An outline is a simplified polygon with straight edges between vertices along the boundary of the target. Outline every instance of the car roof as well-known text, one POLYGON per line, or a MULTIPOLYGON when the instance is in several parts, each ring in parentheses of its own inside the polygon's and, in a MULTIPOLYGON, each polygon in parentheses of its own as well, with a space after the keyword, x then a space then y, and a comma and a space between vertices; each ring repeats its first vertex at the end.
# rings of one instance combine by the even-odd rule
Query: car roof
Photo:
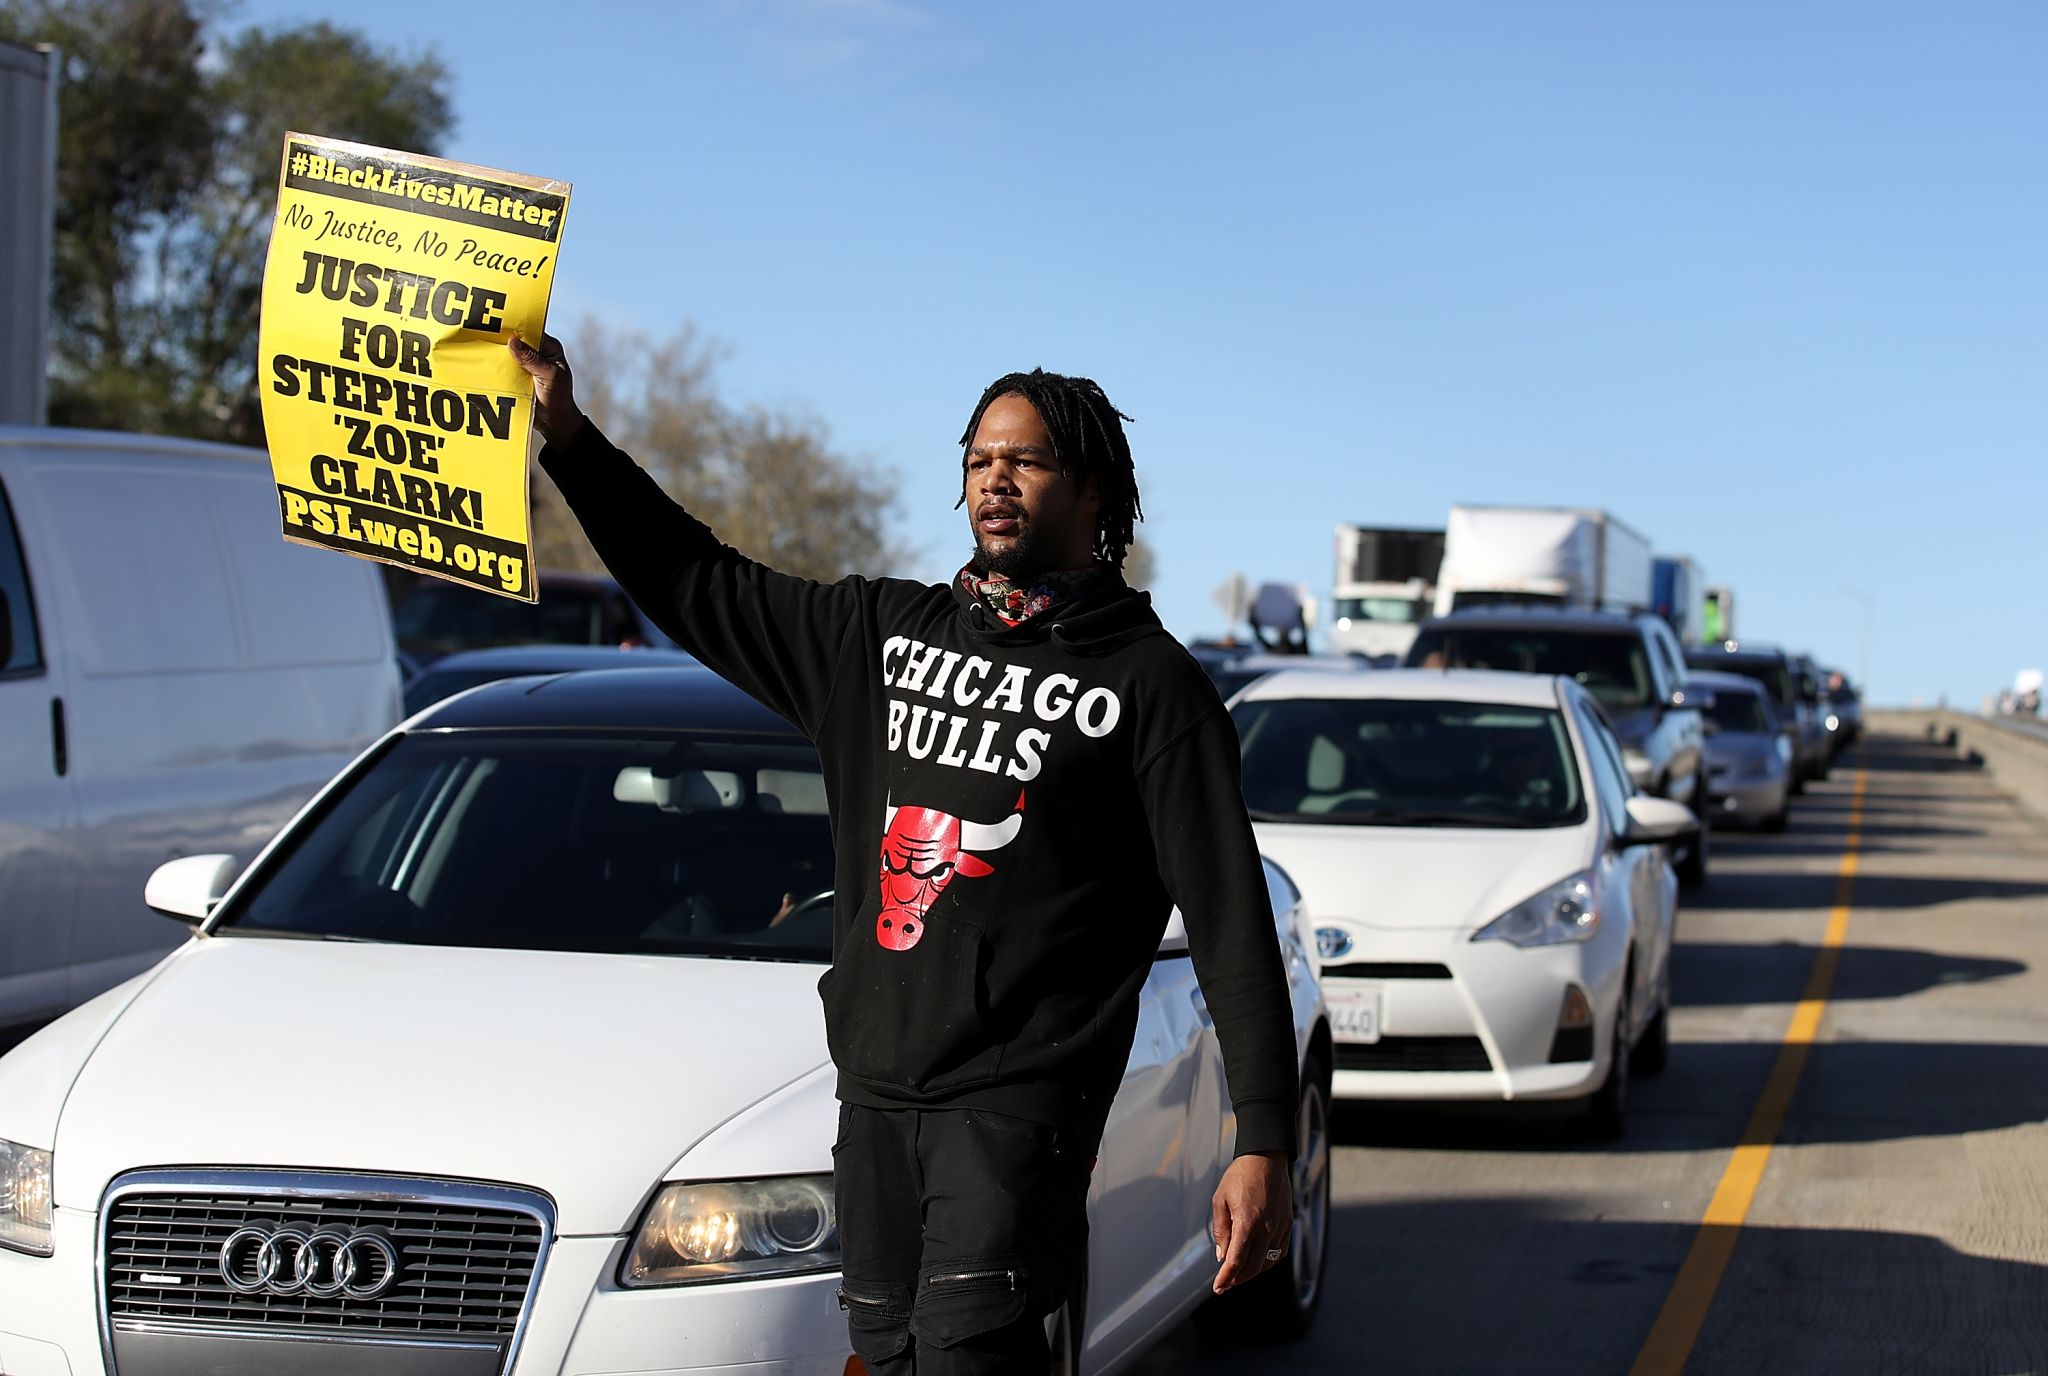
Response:
POLYGON ((1307 670, 1286 670, 1273 673, 1245 688, 1238 702, 1280 699, 1386 699, 1448 701, 1556 708, 1560 701, 1559 677, 1490 670, 1448 670, 1416 668, 1347 673, 1307 670))
POLYGON ((1765 644, 1744 644, 1738 643, 1688 646, 1685 652, 1689 663, 1704 666, 1700 661, 1741 662, 1764 662, 1789 663, 1792 657, 1777 646, 1765 644))
POLYGON ((1538 606, 1504 606, 1458 610, 1424 623, 1422 630, 1487 629, 1503 628, 1524 629, 1534 626, 1544 629, 1609 633, 1629 633, 1637 631, 1636 614, 1609 611, 1569 610, 1538 606))
POLYGON ((1686 686, 1721 692, 1742 692, 1760 696, 1767 696, 1764 687, 1755 680, 1741 675, 1708 670, 1691 670, 1686 676, 1686 686))
POLYGON ((433 661, 423 672, 430 675, 450 671, 497 669, 533 674, 556 673, 590 669, 622 668, 642 669, 667 666, 685 666, 697 664, 693 656, 679 650, 648 647, 628 649, 613 645, 532 644, 493 647, 455 652, 433 661))
POLYGON ((671 668, 613 669, 501 679, 432 706, 411 724, 411 731, 544 728, 628 731, 673 730, 774 734, 797 737, 801 734, 788 722, 706 668, 679 666, 671 668))

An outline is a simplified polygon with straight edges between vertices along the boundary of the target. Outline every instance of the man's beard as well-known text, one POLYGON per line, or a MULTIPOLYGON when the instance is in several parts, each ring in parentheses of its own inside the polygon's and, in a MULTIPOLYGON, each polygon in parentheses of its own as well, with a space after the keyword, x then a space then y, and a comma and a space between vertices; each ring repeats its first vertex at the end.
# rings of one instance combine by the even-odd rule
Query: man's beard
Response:
POLYGON ((989 551, 977 540, 974 552, 968 563, 969 569, 979 578, 999 577, 1015 582, 1049 571, 1048 565, 1032 532, 1027 531, 1014 539, 1001 551, 989 551))

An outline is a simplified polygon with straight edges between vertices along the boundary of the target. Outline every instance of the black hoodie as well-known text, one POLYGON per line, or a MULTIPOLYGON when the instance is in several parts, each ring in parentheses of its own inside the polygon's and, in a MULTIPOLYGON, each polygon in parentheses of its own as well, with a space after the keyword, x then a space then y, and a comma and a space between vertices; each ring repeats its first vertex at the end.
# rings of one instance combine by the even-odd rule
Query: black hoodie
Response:
POLYGON ((546 447, 540 459, 620 584, 678 644, 804 731, 820 748, 837 855, 834 962, 819 983, 841 1099, 879 1107, 980 1106, 1098 1138, 1133 1044, 1141 992, 1173 904, 1181 906, 1200 985, 1218 1032, 1237 1121, 1236 1153, 1293 1150, 1297 1067, 1289 997, 1267 892, 1242 798, 1236 732, 1207 676, 1161 625, 1146 596, 1109 577, 1068 605, 1009 628, 964 588, 855 577, 827 585, 776 573, 724 546, 588 423, 568 445, 546 447))

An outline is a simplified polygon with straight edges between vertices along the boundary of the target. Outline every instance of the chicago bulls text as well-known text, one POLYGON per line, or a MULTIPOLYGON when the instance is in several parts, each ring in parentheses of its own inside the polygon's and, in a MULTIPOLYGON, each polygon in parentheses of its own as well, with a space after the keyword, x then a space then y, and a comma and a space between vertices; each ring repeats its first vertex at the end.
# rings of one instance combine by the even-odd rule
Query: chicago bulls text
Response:
POLYGON ((1040 674, 1018 662, 999 665, 986 659, 895 635, 883 643, 882 681, 898 693, 932 699, 944 706, 930 706, 891 695, 888 703, 887 748, 916 759, 1029 781, 1038 776, 1053 733, 1040 726, 1023 726, 1026 719, 1049 725, 1069 719, 1083 735, 1096 739, 1112 733, 1122 716, 1122 702, 1113 690, 1099 686, 1083 690, 1077 678, 1063 673, 1040 674), (948 708, 979 708, 977 716, 965 716, 948 708))

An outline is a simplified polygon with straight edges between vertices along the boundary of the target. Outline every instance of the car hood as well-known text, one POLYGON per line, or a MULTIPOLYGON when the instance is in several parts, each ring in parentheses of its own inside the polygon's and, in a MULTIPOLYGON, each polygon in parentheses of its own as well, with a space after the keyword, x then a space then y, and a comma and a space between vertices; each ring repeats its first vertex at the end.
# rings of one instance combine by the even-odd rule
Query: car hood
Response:
POLYGON ((475 1179, 535 1187, 554 1197, 561 1234, 621 1234, 674 1162, 737 1115, 818 1069, 827 1059, 814 965, 691 958, 654 958, 226 937, 195 942, 174 955, 103 1036, 67 1098, 56 1136, 55 1189, 59 1205, 94 1210, 111 1178, 133 1168, 183 1166, 289 1168, 475 1179))
POLYGON ((1590 821, 1576 826, 1523 830, 1505 830, 1255 823, 1260 848, 1287 871, 1302 893, 1314 925, 1343 925, 1363 937, 1373 931, 1470 933, 1533 894, 1590 865, 1596 827, 1590 821))

